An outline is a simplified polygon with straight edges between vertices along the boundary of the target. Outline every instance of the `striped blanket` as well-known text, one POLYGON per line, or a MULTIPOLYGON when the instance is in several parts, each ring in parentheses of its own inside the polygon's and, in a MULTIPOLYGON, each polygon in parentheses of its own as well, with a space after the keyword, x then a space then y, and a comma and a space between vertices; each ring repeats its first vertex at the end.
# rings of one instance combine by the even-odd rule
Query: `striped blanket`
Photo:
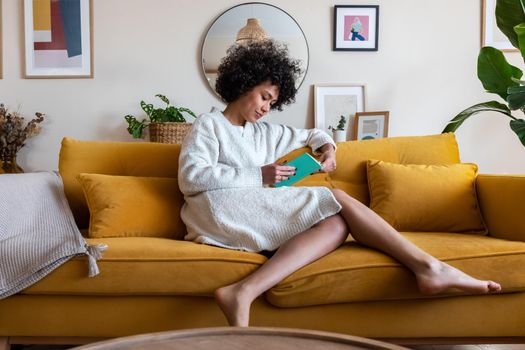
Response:
POLYGON ((0 175, 0 299, 8 297, 37 282, 72 257, 81 254, 87 254, 89 258, 89 277, 95 276, 98 272, 96 261, 106 246, 88 246, 83 238, 76 225, 64 193, 62 181, 59 175, 53 172, 37 172, 22 174, 8 174, 0 175))

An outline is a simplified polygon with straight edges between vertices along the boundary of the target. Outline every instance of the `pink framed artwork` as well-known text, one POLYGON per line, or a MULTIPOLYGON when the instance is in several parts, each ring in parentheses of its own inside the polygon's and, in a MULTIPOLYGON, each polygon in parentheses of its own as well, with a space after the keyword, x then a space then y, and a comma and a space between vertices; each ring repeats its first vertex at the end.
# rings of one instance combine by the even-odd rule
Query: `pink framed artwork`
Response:
POLYGON ((334 8, 333 47, 333 51, 378 51, 379 12, 379 5, 336 5, 334 8))

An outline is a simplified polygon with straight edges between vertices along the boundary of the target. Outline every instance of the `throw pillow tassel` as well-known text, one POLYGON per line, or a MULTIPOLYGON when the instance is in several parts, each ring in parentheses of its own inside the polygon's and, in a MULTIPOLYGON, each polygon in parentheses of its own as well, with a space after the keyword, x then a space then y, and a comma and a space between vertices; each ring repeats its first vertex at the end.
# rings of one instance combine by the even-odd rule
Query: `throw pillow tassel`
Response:
POLYGON ((87 248, 86 254, 88 255, 89 265, 89 272, 88 276, 93 277, 99 274, 100 271, 96 262, 98 260, 102 257, 102 252, 106 250, 108 246, 104 244, 92 245, 87 245, 86 243, 86 250, 87 248))

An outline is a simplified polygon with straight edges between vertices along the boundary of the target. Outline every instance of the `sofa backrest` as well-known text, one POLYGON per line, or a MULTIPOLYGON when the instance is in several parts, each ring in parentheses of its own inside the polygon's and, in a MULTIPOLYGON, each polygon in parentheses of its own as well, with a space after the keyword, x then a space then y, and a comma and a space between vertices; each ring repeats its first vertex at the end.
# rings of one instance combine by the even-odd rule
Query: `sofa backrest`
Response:
MULTIPOLYGON (((66 195, 79 228, 83 229, 88 227, 89 213, 82 189, 76 176, 81 173, 92 173, 112 175, 167 177, 177 178, 180 145, 154 143, 132 142, 80 141, 69 138, 63 138, 59 159, 59 171, 63 179, 66 195)), ((355 198, 368 205, 369 199, 366 170, 366 160, 375 159, 404 164, 452 164, 460 162, 457 142, 453 133, 428 136, 399 137, 362 141, 351 141, 338 144, 337 161, 337 169, 329 174, 317 174, 309 177, 298 183, 298 185, 314 186, 324 186, 343 189, 355 198)), ((291 159, 308 149, 304 148, 293 151, 280 160, 291 159)))
POLYGON ((382 160, 393 163, 430 165, 443 164, 454 164, 460 162, 458 146, 453 133, 424 136, 396 137, 362 141, 339 143, 337 153, 337 169, 329 175, 330 187, 342 189, 368 206, 370 201, 367 179, 366 162, 370 159, 382 160))

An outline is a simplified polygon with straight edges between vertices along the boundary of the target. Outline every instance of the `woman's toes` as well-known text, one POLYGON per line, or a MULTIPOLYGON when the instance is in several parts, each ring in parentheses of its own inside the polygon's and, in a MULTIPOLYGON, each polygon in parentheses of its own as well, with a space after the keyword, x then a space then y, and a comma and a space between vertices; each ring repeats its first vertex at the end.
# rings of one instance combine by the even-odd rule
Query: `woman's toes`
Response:
POLYGON ((488 281, 488 291, 491 292, 498 292, 502 289, 500 284, 493 281, 488 281))
POLYGON ((434 294, 446 291, 451 288, 455 288, 469 293, 478 294, 497 292, 501 291, 501 285, 493 281, 486 281, 477 279, 445 263, 439 264, 418 276, 418 282, 421 292, 425 294, 434 294))

